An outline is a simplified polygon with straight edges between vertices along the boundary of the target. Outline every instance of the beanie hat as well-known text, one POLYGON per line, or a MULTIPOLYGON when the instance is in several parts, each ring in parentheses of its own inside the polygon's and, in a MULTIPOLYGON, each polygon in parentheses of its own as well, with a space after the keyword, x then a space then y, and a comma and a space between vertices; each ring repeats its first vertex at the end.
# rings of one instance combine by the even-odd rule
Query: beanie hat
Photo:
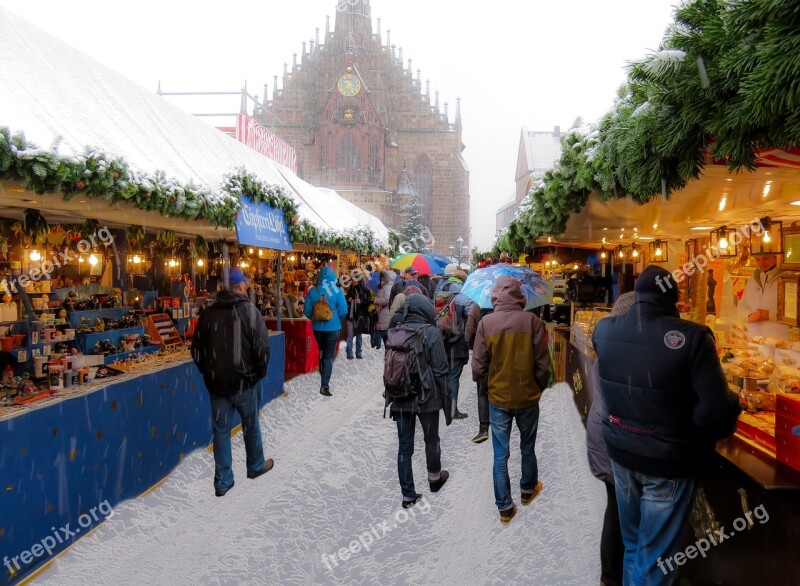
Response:
POLYGON ((635 292, 627 292, 620 295, 614 303, 612 311, 610 315, 613 317, 623 316, 629 311, 635 302, 635 292))
POLYGON ((662 296, 665 302, 672 304, 677 304, 679 297, 679 292, 678 285, 670 272, 660 266, 654 265, 649 265, 638 277, 635 287, 637 298, 642 294, 656 294, 662 296))
POLYGON ((443 273, 447 276, 452 276, 455 271, 459 269, 459 267, 456 263, 452 263, 447 265, 443 273))

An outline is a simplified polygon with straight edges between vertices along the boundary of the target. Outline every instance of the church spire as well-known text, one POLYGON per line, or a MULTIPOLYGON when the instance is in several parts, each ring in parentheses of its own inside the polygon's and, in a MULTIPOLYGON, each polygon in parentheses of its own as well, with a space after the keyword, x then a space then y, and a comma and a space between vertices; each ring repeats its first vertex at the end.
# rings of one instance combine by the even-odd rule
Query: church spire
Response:
POLYGON ((396 193, 398 195, 413 195, 417 192, 414 187, 411 183, 409 179, 406 164, 406 160, 404 157, 403 162, 403 167, 398 181, 396 193))

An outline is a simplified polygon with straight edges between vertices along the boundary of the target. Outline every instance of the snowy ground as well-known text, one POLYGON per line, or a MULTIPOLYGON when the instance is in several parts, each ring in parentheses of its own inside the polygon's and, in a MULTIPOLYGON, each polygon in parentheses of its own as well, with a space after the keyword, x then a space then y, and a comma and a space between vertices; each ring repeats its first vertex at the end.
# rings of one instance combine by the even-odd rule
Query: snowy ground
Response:
MULTIPOLYGON (((383 351, 366 351, 364 361, 336 360, 330 400, 318 394, 318 374, 299 377, 286 384, 290 396, 272 401, 260 415, 266 455, 275 459, 275 469, 257 480, 246 479, 242 436, 234 438, 235 487, 223 498, 213 496, 213 455, 201 449, 187 457, 164 484, 145 496, 118 504, 112 517, 52 564, 34 583, 66 585, 105 584, 235 585, 240 584, 518 584, 591 586, 599 583, 599 543, 605 499, 604 486, 590 475, 586 457, 584 432, 568 386, 560 385, 544 394, 536 449, 544 491, 531 506, 522 508, 509 526, 501 526, 493 498, 491 441, 476 446, 469 441, 477 431, 477 400, 467 367, 461 380, 460 407, 470 418, 441 427, 442 460, 452 477, 439 493, 431 494, 426 483, 424 446, 418 426, 414 466, 416 487, 427 499, 417 507, 413 517, 404 517, 396 469, 397 436, 394 421, 382 418, 381 380, 383 351), (354 554, 337 555, 361 537, 354 554)), ((512 485, 518 506, 519 459, 518 434, 514 428, 510 465, 512 485)))

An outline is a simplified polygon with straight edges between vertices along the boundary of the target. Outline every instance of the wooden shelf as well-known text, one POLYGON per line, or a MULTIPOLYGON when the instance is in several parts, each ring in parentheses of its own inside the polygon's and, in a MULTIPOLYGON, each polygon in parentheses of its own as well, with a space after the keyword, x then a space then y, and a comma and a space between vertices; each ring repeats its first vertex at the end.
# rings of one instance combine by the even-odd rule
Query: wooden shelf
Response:
POLYGON ((170 316, 165 313, 148 315, 145 319, 148 334, 151 336, 151 341, 161 343, 162 348, 172 348, 183 345, 184 341, 178 332, 170 316))

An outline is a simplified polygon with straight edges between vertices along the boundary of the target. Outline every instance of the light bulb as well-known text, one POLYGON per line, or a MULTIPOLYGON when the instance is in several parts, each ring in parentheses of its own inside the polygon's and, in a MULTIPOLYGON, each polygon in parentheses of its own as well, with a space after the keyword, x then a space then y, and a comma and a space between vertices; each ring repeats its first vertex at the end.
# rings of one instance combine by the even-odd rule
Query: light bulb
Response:
POLYGON ((258 255, 259 257, 263 257, 264 251, 261 249, 258 250, 258 255))
POLYGON ((634 249, 632 253, 632 255, 634 258, 638 258, 639 254, 638 250, 636 249, 634 249))
POLYGON ((546 261, 545 265, 546 267, 550 267, 551 266, 551 262, 550 261, 546 261))
POLYGON ((574 264, 573 266, 573 270, 578 270, 579 266, 578 264, 574 264))
POLYGON ((293 262, 296 260, 296 257, 293 253, 289 258, 290 261, 293 262))
POLYGON ((95 266, 97 265, 99 261, 97 257, 93 254, 89 256, 88 261, 90 265, 95 266))
POLYGON ((769 231, 765 231, 763 238, 763 242, 766 243, 772 242, 771 241, 771 237, 769 231))
POLYGON ((136 255, 134 255, 132 259, 133 264, 141 264, 142 261, 140 256, 136 255))
POLYGON ((729 244, 728 240, 724 237, 723 237, 719 239, 718 245, 720 249, 724 250, 728 249, 729 245, 729 244))
POLYGON ((604 250, 603 252, 601 252, 600 257, 601 259, 605 259, 607 258, 607 254, 604 250))
POLYGON ((623 250, 620 250, 619 252, 619 256, 620 258, 624 258, 625 254, 623 250))
POLYGON ((42 257, 38 250, 33 250, 30 254, 30 260, 36 262, 34 261, 39 261, 42 257))
POLYGON ((254 249, 253 248, 249 248, 248 251, 249 254, 253 254, 254 253, 254 249))
POLYGON ((202 259, 198 259, 197 264, 198 267, 202 267, 205 265, 205 261, 202 259))
POLYGON ((661 248, 659 246, 655 251, 655 255, 656 257, 660 257, 663 256, 663 252, 661 248))
POLYGON ((169 263, 169 267, 171 267, 173 268, 177 266, 177 264, 176 260, 172 259, 170 259, 169 263))

